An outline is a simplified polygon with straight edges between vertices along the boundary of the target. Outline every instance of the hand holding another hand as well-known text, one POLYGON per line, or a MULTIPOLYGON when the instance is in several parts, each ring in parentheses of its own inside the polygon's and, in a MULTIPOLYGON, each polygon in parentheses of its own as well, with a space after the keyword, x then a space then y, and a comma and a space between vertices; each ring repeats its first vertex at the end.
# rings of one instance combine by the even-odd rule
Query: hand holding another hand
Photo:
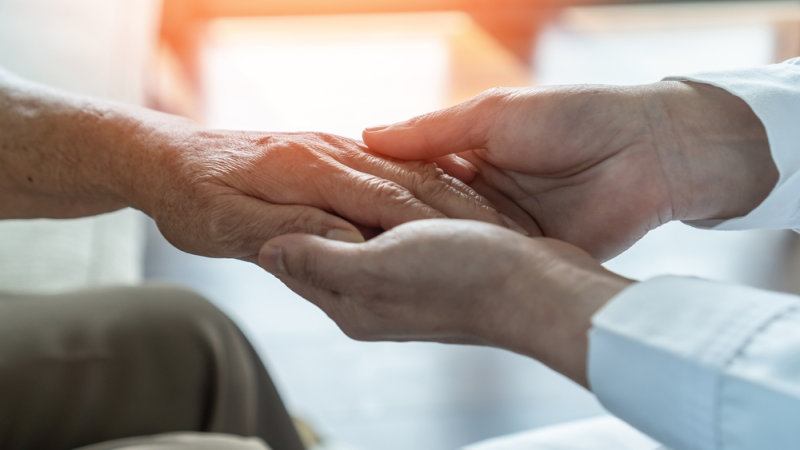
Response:
POLYGON ((259 250, 265 241, 282 234, 307 233, 350 242, 363 242, 361 231, 387 230, 412 220, 443 218, 467 218, 507 226, 507 222, 484 199, 463 183, 445 174, 433 164, 392 160, 372 154, 362 144, 346 138, 318 133, 275 134, 246 132, 210 131, 189 127, 185 123, 156 132, 156 146, 160 146, 158 165, 148 174, 147 189, 130 190, 138 193, 131 203, 153 217, 164 235, 173 245, 185 251, 206 256, 239 258, 255 262, 259 250))
POLYGON ((585 385, 588 335, 594 313, 632 282, 605 270, 594 258, 604 260, 619 254, 652 229, 671 220, 724 219, 746 214, 765 198, 778 178, 763 126, 746 104, 725 91, 705 85, 668 82, 649 86, 625 87, 582 86, 490 91, 466 103, 399 124, 366 130, 364 140, 371 150, 397 158, 436 161, 446 172, 466 182, 533 235, 560 239, 528 238, 490 225, 459 221, 428 221, 403 225, 363 245, 332 242, 311 236, 291 235, 269 241, 260 252, 260 264, 305 298, 319 306, 351 337, 364 340, 415 340, 492 345, 529 355, 585 385))
POLYGON ((132 206, 153 217, 166 239, 183 251, 205 256, 237 258, 255 261, 263 243, 280 234, 303 232, 348 241, 364 241, 360 231, 386 230, 412 220, 450 217, 480 220, 508 227, 508 221, 468 186, 450 177, 431 164, 393 160, 373 154, 360 142, 322 133, 276 133, 206 130, 190 120, 141 108, 69 94, 33 83, 0 70, 0 213, 0 218, 66 218, 90 216, 132 206))
POLYGON ((532 234, 557 238, 581 247, 602 261, 621 253, 649 231, 671 220, 724 219, 745 215, 765 198, 778 179, 763 125, 745 102, 723 90, 707 85, 677 82, 663 82, 644 86, 568 86, 522 89, 495 89, 462 104, 390 126, 365 130, 364 141, 374 151, 397 158, 434 160, 449 173, 469 184, 532 234), (479 169, 479 176, 464 166, 465 159, 479 169))
POLYGON ((429 341, 496 346, 531 356, 585 385, 587 337, 591 316, 607 301, 632 282, 607 271, 585 252, 569 244, 546 238, 530 238, 492 225, 469 221, 431 220, 410 223, 396 228, 366 243, 358 245, 332 241, 309 235, 280 236, 265 245, 259 257, 260 264, 296 292, 321 308, 351 337, 358 340, 429 341))

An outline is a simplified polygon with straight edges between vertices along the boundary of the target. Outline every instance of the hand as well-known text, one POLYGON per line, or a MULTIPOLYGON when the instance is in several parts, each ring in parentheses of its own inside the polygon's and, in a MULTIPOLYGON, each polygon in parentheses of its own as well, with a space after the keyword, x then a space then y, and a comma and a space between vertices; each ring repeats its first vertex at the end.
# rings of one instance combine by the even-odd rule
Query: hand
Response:
POLYGON ((587 338, 591 317, 599 308, 632 282, 607 271, 584 251, 565 243, 545 238, 528 238, 499 227, 472 221, 432 220, 402 225, 364 244, 351 244, 331 241, 308 235, 290 235, 273 239, 264 246, 259 257, 260 264, 296 292, 318 306, 333 319, 348 336, 358 340, 429 341, 497 346, 531 356, 585 385, 587 338))
POLYGON ((0 218, 67 218, 99 214, 129 206, 137 208, 152 216, 167 239, 182 250, 205 256, 239 258, 255 262, 262 243, 275 236, 299 231, 347 241, 364 241, 361 231, 370 234, 413 220, 448 217, 478 219, 505 226, 508 222, 468 186, 450 177, 430 163, 396 161, 374 155, 356 141, 318 133, 283 134, 205 130, 189 120, 149 110, 73 95, 32 83, 0 70, 0 218))
POLYGON ((172 126, 157 133, 160 140, 154 147, 161 147, 158 169, 153 170, 148 183, 155 188, 140 192, 132 203, 153 217, 164 235, 171 243, 182 250, 207 256, 239 258, 254 261, 263 243, 272 237, 290 233, 308 233, 351 242, 364 242, 361 231, 387 230, 412 220, 443 218, 469 218, 507 226, 505 220, 481 197, 463 183, 446 175, 433 164, 420 162, 400 162, 373 155, 361 143, 345 138, 317 133, 280 134, 208 131, 194 127, 186 131, 185 124, 177 128, 172 126))
POLYGON ((764 127, 749 107, 740 99, 720 89, 707 85, 676 82, 664 82, 646 86, 623 87, 583 86, 492 90, 460 105, 394 125, 365 130, 363 139, 372 151, 398 158, 434 160, 447 172, 466 182, 532 234, 556 238, 579 246, 602 261, 617 255, 651 230, 671 220, 724 219, 745 215, 766 198, 779 176, 771 157, 764 127))

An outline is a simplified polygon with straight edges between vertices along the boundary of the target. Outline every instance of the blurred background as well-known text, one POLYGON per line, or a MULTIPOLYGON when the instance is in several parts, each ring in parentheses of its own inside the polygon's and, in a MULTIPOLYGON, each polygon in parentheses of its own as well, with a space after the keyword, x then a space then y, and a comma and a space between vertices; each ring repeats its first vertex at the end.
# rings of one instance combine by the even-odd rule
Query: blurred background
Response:
MULTIPOLYGON (((653 83, 666 76, 765 65, 800 55, 800 1, 610 2, 595 0, 30 0, 0 0, 0 64, 28 77, 84 93, 140 103, 168 112, 189 116, 209 127, 269 131, 323 131, 360 139, 363 127, 396 121, 457 103, 492 87, 583 83, 626 84, 653 83), (143 28, 141 41, 104 39, 134 24, 143 28), (135 77, 132 92, 111 81, 135 77)), ((31 255, 36 244, 54 268, 47 273, 38 259, 25 266, 18 257, 0 273, 0 286, 7 290, 52 292, 95 285, 160 281, 183 284, 206 295, 240 324, 264 358, 292 412, 306 420, 335 447, 365 450, 454 450, 463 445, 499 435, 605 414, 592 395, 528 358, 493 349, 431 344, 358 343, 346 338, 326 316, 255 266, 235 261, 205 259, 181 253, 167 244, 153 224, 138 216, 137 227, 123 214, 68 222, 70 243, 59 246, 29 232, 32 223, 2 225, 24 227, 0 233, 0 255, 31 255), (24 231, 27 241, 9 237, 24 231), (124 258, 132 264, 111 264, 124 258)), ((709 232, 674 223, 655 231, 606 266, 628 277, 644 279, 663 274, 690 275, 800 293, 800 246, 794 234, 780 231, 709 232)))
MULTIPOLYGON (((634 2, 610 5, 600 1, 363 0, 223 1, 166 0, 154 102, 162 108, 190 115, 212 127, 263 130, 318 130, 358 138, 365 126, 393 122, 460 102, 494 86, 521 86, 582 83, 639 84, 656 82, 664 76, 763 65, 800 55, 800 1, 683 3, 634 2)), ((258 344, 292 410, 317 427, 322 434, 360 449, 389 450, 447 450, 490 437, 605 413, 591 395, 530 359, 493 349, 422 344, 359 343, 347 339, 327 317, 255 267, 233 261, 212 261, 175 252, 151 227, 147 258, 147 278, 181 282, 203 292, 235 318, 258 344)), ((642 279, 662 274, 687 274, 783 290, 794 290, 791 271, 795 237, 790 233, 770 231, 713 233, 675 223, 657 230, 607 266, 627 276, 642 279)))

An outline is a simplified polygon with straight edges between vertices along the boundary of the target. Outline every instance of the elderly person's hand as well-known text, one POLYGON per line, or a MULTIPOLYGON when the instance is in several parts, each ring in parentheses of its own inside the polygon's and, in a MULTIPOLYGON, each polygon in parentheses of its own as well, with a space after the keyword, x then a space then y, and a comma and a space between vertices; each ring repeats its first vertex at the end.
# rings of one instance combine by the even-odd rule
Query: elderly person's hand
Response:
POLYGON ((308 235, 289 235, 270 240, 260 252, 260 264, 296 292, 318 306, 334 320, 348 336, 358 340, 429 341, 497 346, 533 357, 586 386, 587 333, 593 313, 632 282, 606 270, 585 252, 569 244, 548 238, 528 238, 500 227, 471 221, 434 220, 410 223, 396 228, 364 244, 335 242, 308 235))
POLYGON ((532 234, 558 238, 577 245, 603 261, 622 252, 649 231, 671 220, 724 219, 745 215, 766 198, 778 178, 763 126, 746 103, 725 91, 708 85, 678 82, 662 82, 651 85, 624 87, 594 86, 573 86, 521 89, 493 89, 463 104, 397 124, 365 130, 364 141, 374 151, 398 158, 436 160, 445 171, 467 182, 532 234), (464 163, 465 159, 478 169, 479 176, 464 163))
POLYGON ((291 233, 308 233, 344 241, 361 242, 365 239, 359 231, 386 230, 413 220, 443 218, 469 218, 507 226, 505 220, 480 196, 462 182, 445 174, 432 163, 394 161, 373 155, 361 143, 345 138, 317 133, 284 134, 244 132, 207 131, 185 124, 170 126, 157 134, 153 146, 164 148, 158 155, 171 155, 151 168, 144 181, 155 189, 135 190, 128 203, 152 216, 167 239, 177 247, 190 252, 208 256, 241 258, 253 261, 264 242, 275 236, 291 233))
POLYGON ((167 239, 182 250, 205 256, 238 258, 255 261, 263 242, 285 233, 308 233, 346 241, 364 241, 359 230, 388 229, 412 220, 439 218, 470 218, 506 226, 508 222, 470 188, 428 163, 395 161, 373 155, 358 141, 317 133, 287 134, 207 130, 186 119, 128 106, 70 95, 27 82, 0 70, 0 218, 77 217, 112 211, 130 205, 152 216, 167 239))

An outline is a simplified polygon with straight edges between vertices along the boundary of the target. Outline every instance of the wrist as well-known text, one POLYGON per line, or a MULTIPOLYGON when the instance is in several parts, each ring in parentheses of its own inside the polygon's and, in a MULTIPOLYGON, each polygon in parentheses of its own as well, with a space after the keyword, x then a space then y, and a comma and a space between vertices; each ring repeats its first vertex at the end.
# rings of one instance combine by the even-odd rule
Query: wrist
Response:
POLYGON ((724 90, 707 84, 683 82, 660 82, 648 88, 643 96, 645 113, 652 128, 653 140, 669 184, 674 216, 676 220, 729 219, 746 215, 756 207, 768 196, 778 179, 778 171, 772 158, 765 129, 760 120, 744 101, 724 90))
POLYGON ((589 334, 592 327, 592 318, 605 305, 634 282, 602 268, 588 270, 584 267, 566 266, 561 274, 554 273, 553 281, 558 284, 560 295, 552 298, 543 325, 539 328, 544 332, 531 342, 531 350, 541 362, 583 386, 588 388, 587 368, 588 358, 589 334))
POLYGON ((566 243, 544 238, 536 238, 531 241, 535 246, 537 241, 548 243, 543 252, 548 253, 542 258, 543 248, 539 247, 525 250, 533 258, 526 263, 519 264, 519 269, 505 282, 506 288, 502 295, 505 301, 500 305, 495 300, 486 309, 492 311, 492 318, 485 322, 481 337, 495 345, 533 358, 582 385, 587 386, 586 371, 588 351, 588 334, 592 326, 592 318, 601 308, 634 282, 608 271, 584 252, 566 243))
POLYGON ((113 130, 107 137, 120 143, 117 147, 117 162, 110 173, 109 188, 124 205, 138 209, 153 217, 157 214, 161 204, 175 193, 175 187, 181 183, 182 175, 194 149, 191 145, 192 137, 200 131, 201 127, 188 119, 138 108, 131 108, 114 119, 114 125, 108 128, 113 130))

